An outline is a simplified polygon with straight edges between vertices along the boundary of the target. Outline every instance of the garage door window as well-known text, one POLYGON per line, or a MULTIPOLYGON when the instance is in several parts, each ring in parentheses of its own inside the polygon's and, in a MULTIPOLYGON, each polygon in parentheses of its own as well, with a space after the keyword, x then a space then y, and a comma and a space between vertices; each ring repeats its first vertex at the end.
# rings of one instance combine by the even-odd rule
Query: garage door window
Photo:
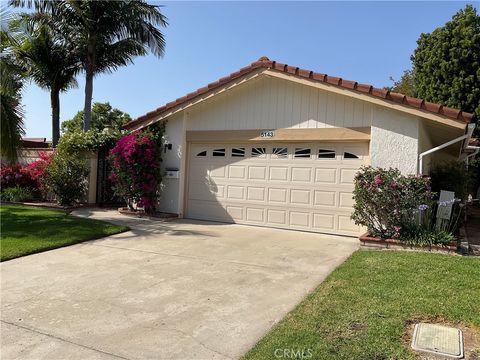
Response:
POLYGON ((207 155, 207 151, 205 150, 203 151, 202 151, 196 154, 198 155, 195 156, 200 157, 206 157, 207 155))
POLYGON ((245 148, 243 147, 239 147, 241 148, 232 148, 231 156, 234 157, 244 157, 245 155, 245 148))
POLYGON ((284 159, 288 157, 288 149, 285 147, 274 147, 272 151, 272 155, 271 158, 276 159, 284 159))
POLYGON ((224 157, 225 155, 225 148, 221 149, 214 149, 213 152, 213 156, 216 157, 224 157))
POLYGON ((311 149, 309 148, 295 148, 295 153, 294 157, 297 158, 310 158, 311 153, 311 149))
POLYGON ((266 148, 262 147, 253 147, 251 151, 251 156, 255 158, 265 158, 266 156, 266 148))
POLYGON ((319 149, 318 156, 319 159, 335 159, 336 155, 335 150, 321 149, 319 149))
POLYGON ((356 155, 352 153, 348 152, 344 152, 344 159, 358 159, 360 158, 356 155))

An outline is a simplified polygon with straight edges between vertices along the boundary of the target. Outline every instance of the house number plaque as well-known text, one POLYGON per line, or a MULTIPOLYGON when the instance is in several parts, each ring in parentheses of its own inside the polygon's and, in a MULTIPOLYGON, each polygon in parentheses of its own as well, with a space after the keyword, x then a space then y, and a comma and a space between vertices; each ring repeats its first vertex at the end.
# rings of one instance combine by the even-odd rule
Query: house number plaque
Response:
POLYGON ((263 131, 260 133, 260 137, 263 138, 273 138, 274 136, 274 131, 269 130, 267 131, 263 131))

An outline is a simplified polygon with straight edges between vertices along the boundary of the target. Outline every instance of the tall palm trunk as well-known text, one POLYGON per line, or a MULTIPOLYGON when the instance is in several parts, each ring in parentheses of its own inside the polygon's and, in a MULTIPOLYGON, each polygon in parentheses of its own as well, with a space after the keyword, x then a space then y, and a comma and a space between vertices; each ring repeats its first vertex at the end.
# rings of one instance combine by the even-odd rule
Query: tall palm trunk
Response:
POLYGON ((95 66, 95 39, 93 36, 87 47, 87 56, 86 73, 85 94, 84 113, 84 117, 83 130, 88 131, 91 125, 92 107, 93 85, 93 81, 95 66))
POLYGON ((52 116, 52 146, 55 148, 57 145, 59 140, 60 134, 60 101, 59 97, 60 91, 56 89, 52 89, 50 94, 51 98, 52 116))

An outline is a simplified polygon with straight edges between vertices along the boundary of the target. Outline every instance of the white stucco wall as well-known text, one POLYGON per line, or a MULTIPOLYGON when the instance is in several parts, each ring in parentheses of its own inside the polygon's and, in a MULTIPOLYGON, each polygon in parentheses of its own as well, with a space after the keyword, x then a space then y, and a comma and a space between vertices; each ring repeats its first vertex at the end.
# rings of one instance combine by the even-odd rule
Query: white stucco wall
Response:
MULTIPOLYGON (((172 144, 172 150, 162 150, 162 171, 164 172, 168 167, 181 169, 181 159, 183 155, 182 143, 183 137, 183 112, 181 112, 168 119, 165 131, 165 141, 172 144)), ((158 210, 166 212, 178 213, 178 198, 180 182, 180 179, 170 179, 164 177, 162 183, 162 191, 159 203, 158 210)))
POLYGON ((413 116, 404 114, 396 111, 378 107, 374 107, 372 118, 370 151, 371 165, 375 167, 391 168, 398 168, 403 174, 415 174, 417 169, 419 126, 419 119, 413 116))

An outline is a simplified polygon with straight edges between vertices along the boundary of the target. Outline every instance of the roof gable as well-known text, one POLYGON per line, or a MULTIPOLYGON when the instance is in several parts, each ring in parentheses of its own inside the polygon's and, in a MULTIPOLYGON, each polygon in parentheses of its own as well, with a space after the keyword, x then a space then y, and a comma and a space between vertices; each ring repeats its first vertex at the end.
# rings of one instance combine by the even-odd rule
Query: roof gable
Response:
POLYGON ((170 111, 175 108, 235 81, 249 74, 263 70, 267 70, 292 75, 296 77, 310 80, 343 89, 370 96, 380 100, 401 105, 398 110, 411 108, 420 110, 424 112, 448 118, 464 124, 469 123, 473 121, 473 114, 465 112, 460 110, 429 102, 422 99, 410 97, 402 94, 393 92, 380 88, 376 88, 368 84, 362 84, 355 81, 348 80, 291 66, 274 61, 270 61, 267 57, 261 57, 259 60, 229 75, 224 77, 182 97, 177 99, 141 116, 125 125, 125 128, 130 129, 134 127, 138 127, 163 114, 170 111))

